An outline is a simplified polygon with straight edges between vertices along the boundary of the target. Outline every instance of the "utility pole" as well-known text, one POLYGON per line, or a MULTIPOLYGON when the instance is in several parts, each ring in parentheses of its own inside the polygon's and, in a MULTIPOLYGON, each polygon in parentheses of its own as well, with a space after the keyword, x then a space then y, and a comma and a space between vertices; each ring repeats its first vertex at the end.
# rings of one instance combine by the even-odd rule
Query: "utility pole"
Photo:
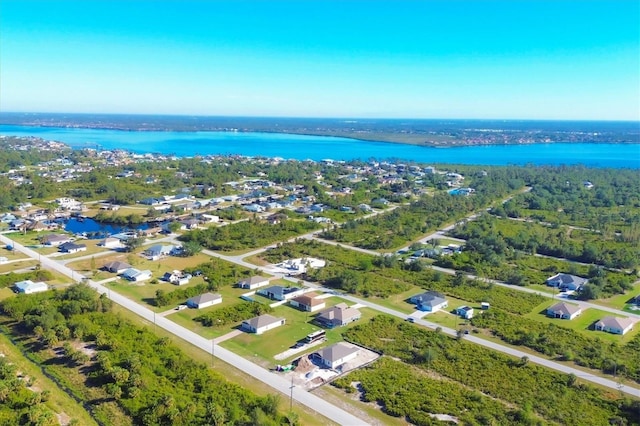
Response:
POLYGON ((291 379, 290 394, 290 412, 292 412, 293 396, 293 390, 295 387, 294 383, 293 382, 293 375, 291 379))

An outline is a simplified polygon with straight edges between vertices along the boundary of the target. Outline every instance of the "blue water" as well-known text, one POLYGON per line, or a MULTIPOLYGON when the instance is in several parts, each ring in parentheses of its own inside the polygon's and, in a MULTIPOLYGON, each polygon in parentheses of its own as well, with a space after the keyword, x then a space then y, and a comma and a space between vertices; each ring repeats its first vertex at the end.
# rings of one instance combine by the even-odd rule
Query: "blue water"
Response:
POLYGON ((376 142, 367 142, 343 138, 263 133, 221 132, 164 132, 160 131, 142 132, 93 129, 40 127, 5 125, 0 125, 0 135, 19 136, 32 136, 63 142, 74 148, 122 149, 137 153, 159 153, 187 156, 212 154, 275 157, 303 160, 308 159, 317 160, 326 159, 343 160, 366 159, 413 161, 429 164, 446 163, 485 165, 531 164, 542 165, 579 164, 593 167, 640 168, 640 144, 545 143, 524 145, 499 145, 446 148, 436 148, 376 142))
POLYGON ((65 222, 65 231, 66 231, 76 234, 82 234, 86 233, 91 238, 103 238, 107 236, 136 229, 147 229, 149 225, 145 223, 133 228, 132 227, 122 226, 97 222, 95 220, 88 218, 81 220, 75 218, 71 218, 65 222))

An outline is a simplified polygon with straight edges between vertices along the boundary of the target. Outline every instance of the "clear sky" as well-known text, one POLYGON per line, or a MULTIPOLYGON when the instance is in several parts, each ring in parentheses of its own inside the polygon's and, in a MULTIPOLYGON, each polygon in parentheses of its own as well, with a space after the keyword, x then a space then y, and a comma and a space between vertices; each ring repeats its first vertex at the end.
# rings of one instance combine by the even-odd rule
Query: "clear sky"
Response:
POLYGON ((206 115, 341 117, 565 119, 640 120, 640 0, 554 0, 544 1, 514 0, 381 1, 371 0, 178 0, 80 0, 0 0, 0 111, 144 113, 206 115))

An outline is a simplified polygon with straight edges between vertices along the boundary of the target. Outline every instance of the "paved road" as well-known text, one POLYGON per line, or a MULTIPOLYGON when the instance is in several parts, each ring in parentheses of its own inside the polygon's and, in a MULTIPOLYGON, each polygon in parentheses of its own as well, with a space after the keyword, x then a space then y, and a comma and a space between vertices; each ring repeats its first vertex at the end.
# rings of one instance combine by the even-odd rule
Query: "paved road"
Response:
MULTIPOLYGON (((134 313, 203 350, 259 380, 288 397, 291 395, 290 382, 282 377, 259 366, 226 349, 216 345, 211 341, 163 317, 116 292, 112 292, 101 284, 88 280, 88 284, 102 294, 106 294, 109 299, 134 313)), ((365 421, 339 408, 312 394, 300 389, 294 389, 293 399, 339 424, 356 426, 367 425, 365 421)), ((44 257, 41 260, 42 267, 56 271, 79 283, 84 277, 80 274, 54 260, 44 257)), ((0 235, 0 240, 5 244, 11 244, 18 250, 35 259, 39 258, 38 253, 11 240, 4 235, 0 235)))

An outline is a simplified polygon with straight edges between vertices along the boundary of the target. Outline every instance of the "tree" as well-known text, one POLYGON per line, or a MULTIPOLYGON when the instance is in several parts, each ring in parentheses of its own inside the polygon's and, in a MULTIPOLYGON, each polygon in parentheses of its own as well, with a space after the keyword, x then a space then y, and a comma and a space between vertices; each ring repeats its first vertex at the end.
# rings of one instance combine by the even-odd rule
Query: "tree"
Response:
POLYGON ((133 237, 135 238, 130 238, 125 241, 125 251, 130 252, 132 252, 141 247, 145 240, 145 238, 143 237, 133 237))
POLYGON ((181 229, 182 225, 180 222, 176 221, 171 221, 167 226, 168 230, 172 233, 175 233, 181 229))

